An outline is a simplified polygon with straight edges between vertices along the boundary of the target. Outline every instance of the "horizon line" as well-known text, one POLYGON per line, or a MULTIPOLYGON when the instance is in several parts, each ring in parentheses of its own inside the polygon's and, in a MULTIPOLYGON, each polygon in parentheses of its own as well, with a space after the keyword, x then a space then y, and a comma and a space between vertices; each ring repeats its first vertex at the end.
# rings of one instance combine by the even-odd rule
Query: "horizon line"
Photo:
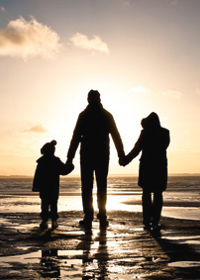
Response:
MULTIPOLYGON (((169 173, 168 176, 200 176, 200 173, 196 172, 181 172, 183 173, 179 172, 175 172, 173 173, 169 173)), ((117 173, 112 173, 107 175, 109 176, 107 177, 120 176, 138 176, 138 173, 129 173, 125 174, 117 173)), ((11 178, 20 177, 31 177, 31 178, 35 176, 33 175, 0 175, 0 178, 5 177, 13 177, 11 178)), ((80 174, 67 174, 69 175, 63 175, 65 176, 60 175, 63 177, 80 177, 80 174)))

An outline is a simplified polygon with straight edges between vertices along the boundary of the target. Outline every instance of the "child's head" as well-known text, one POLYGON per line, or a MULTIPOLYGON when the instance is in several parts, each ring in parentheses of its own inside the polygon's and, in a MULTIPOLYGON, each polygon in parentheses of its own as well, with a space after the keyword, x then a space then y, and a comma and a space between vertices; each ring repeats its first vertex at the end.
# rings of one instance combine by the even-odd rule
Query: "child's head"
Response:
POLYGON ((53 141, 46 143, 41 149, 41 154, 46 155, 53 155, 55 151, 55 146, 57 143, 54 139, 53 141))

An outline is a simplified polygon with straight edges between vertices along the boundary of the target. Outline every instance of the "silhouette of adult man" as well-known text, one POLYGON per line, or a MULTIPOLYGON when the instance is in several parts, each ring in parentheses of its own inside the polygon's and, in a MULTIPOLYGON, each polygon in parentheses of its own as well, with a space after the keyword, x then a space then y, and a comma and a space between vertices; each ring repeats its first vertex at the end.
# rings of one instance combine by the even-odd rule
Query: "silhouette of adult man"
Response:
POLYGON ((108 225, 106 211, 107 189, 107 179, 109 163, 110 145, 109 135, 111 135, 118 153, 119 159, 124 157, 124 150, 122 141, 113 117, 109 112, 104 109, 101 103, 100 94, 97 90, 91 90, 88 94, 88 106, 79 115, 72 137, 67 155, 67 162, 73 163, 72 162, 79 144, 81 142, 80 157, 81 172, 82 194, 82 198, 84 218, 79 224, 87 227, 91 227, 94 213, 93 206, 93 199, 92 195, 93 187, 94 173, 95 173, 97 185, 97 201, 99 212, 97 217, 100 221, 100 226, 104 226, 108 225))

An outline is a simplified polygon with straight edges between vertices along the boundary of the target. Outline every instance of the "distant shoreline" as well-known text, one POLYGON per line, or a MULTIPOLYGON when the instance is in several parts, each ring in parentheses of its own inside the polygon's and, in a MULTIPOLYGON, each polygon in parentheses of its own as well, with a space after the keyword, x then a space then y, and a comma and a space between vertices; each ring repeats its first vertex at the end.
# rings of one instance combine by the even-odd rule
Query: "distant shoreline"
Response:
MULTIPOLYGON (((0 175, 0 178, 33 178, 33 175, 0 175)), ((171 177, 174 176, 200 176, 200 173, 171 173, 167 175, 171 177)), ((110 174, 109 173, 108 178, 111 177, 138 177, 138 174, 110 174)), ((80 175, 78 174, 73 174, 71 175, 66 176, 72 178, 80 177, 80 175)), ((60 177, 62 178, 66 178, 65 175, 64 177, 60 177)))
MULTIPOLYGON (((29 191, 18 191, 0 192, 0 197, 9 196, 38 196, 39 194, 39 192, 32 192, 31 190, 29 191)), ((121 196, 140 195, 142 194, 142 191, 123 192, 117 191, 119 192, 108 192, 107 195, 112 196, 121 196)), ((69 192, 63 191, 65 192, 60 191, 59 196, 81 196, 81 192, 69 192)), ((98 194, 95 192, 92 194, 96 196, 98 194)))

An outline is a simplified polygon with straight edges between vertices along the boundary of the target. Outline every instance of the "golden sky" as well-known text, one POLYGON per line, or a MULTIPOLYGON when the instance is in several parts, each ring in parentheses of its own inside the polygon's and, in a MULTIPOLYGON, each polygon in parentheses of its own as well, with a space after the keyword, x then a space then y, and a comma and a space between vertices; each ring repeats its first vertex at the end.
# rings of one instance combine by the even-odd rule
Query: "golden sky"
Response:
MULTIPOLYGON (((0 112, 0 175, 33 175, 37 159, 40 155, 40 149, 43 144, 52 140, 57 139, 56 155, 65 161, 71 137, 78 115, 87 105, 87 94, 91 88, 100 91, 103 107, 112 113, 122 138, 126 154, 130 151, 139 136, 141 128, 140 120, 154 111, 159 115, 162 126, 170 129, 171 141, 168 151, 169 173, 200 173, 200 74, 200 38, 199 34, 200 16, 200 0, 62 0, 6 1, 0 0, 0 91, 1 95, 0 112)), ((125 168, 118 165, 117 154, 111 139, 111 150, 110 173, 129 174, 138 173, 139 156, 125 168)), ((72 174, 79 174, 79 150, 74 161, 76 167, 72 174)))

